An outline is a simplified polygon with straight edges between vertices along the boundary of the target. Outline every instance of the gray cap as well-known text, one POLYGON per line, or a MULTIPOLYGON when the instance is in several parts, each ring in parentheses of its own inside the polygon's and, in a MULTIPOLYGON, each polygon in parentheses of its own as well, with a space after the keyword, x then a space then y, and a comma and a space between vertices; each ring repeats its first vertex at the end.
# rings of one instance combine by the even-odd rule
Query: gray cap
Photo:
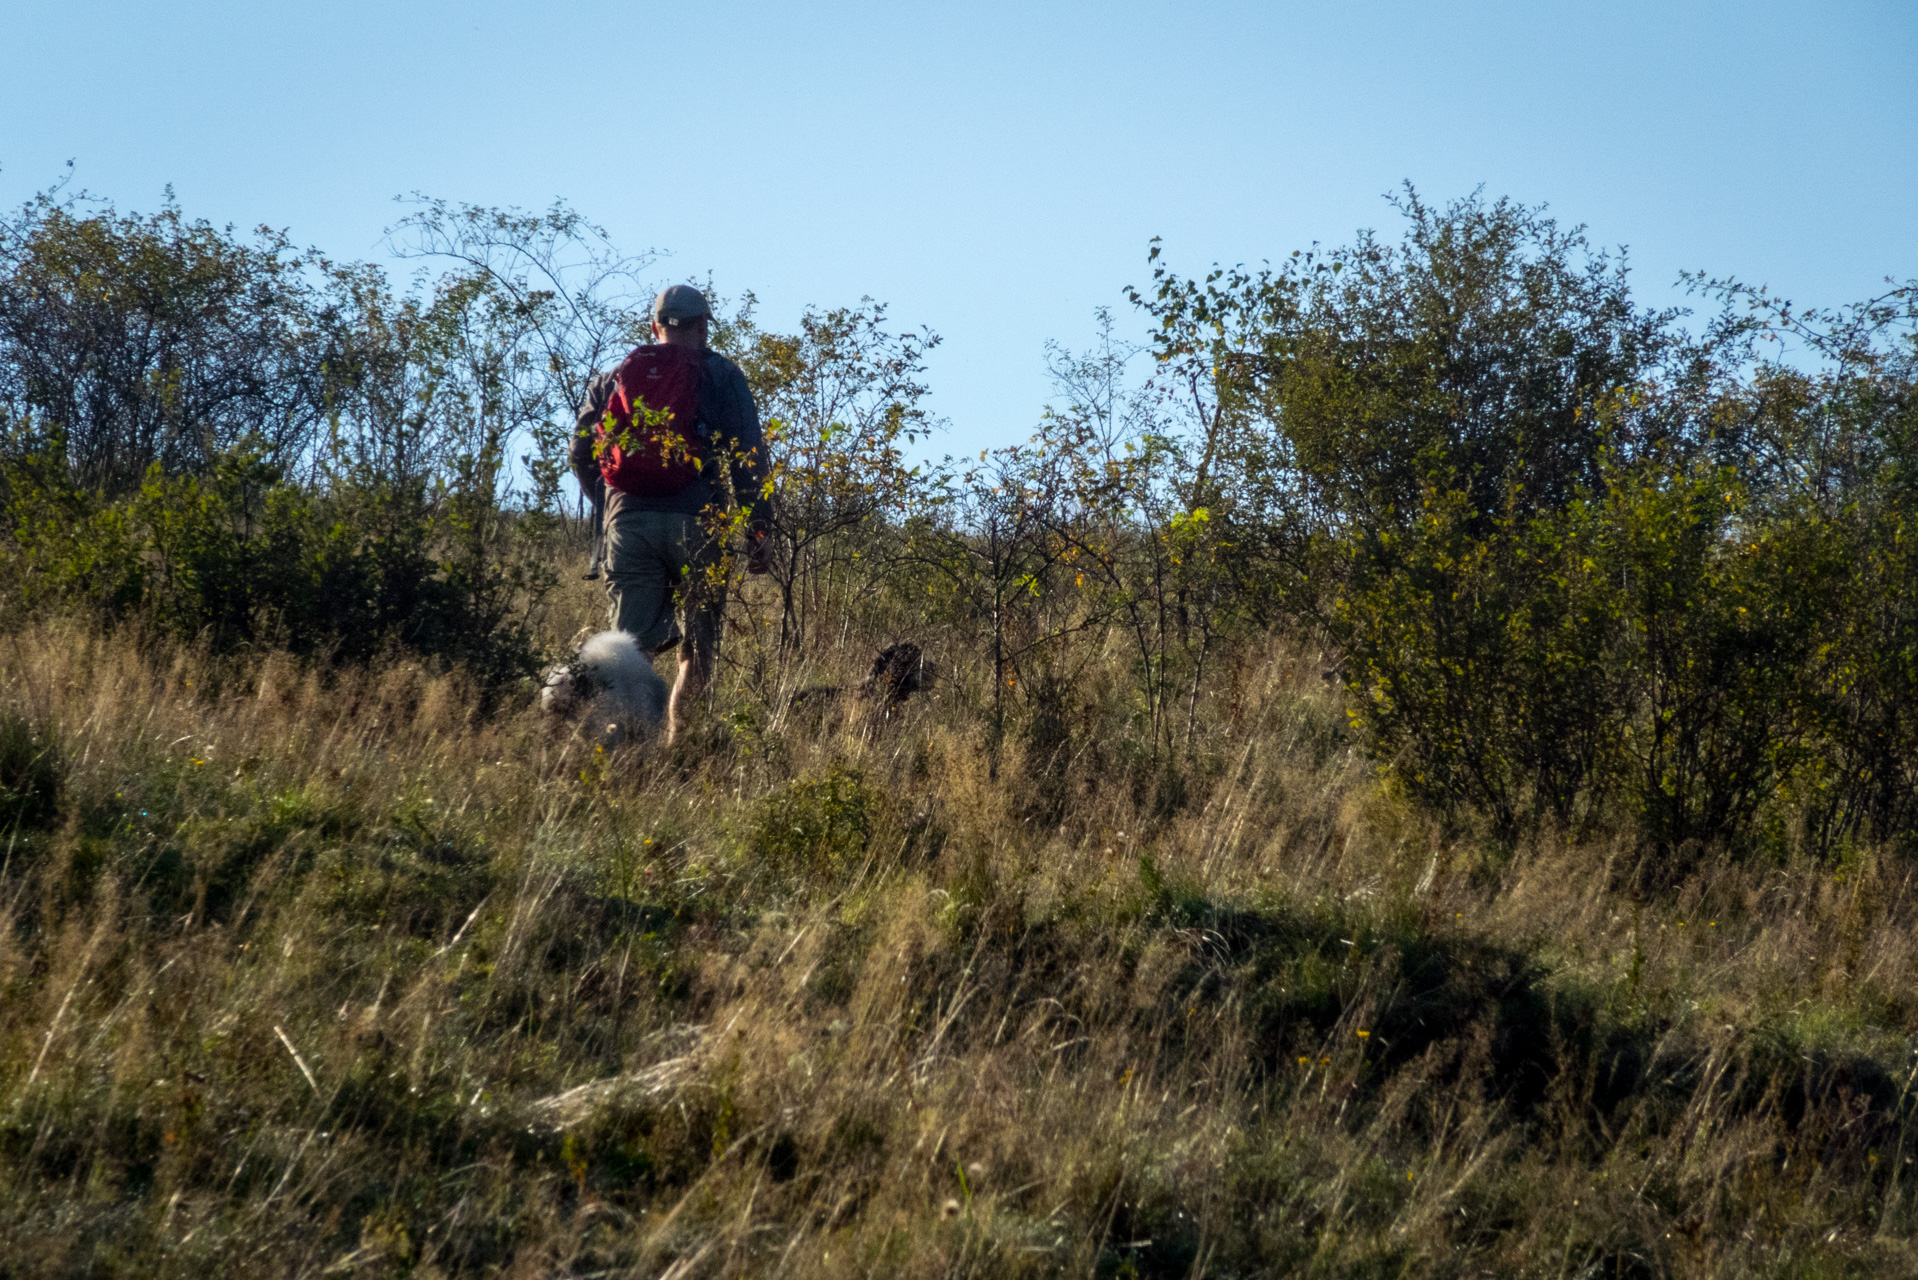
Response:
POLYGON ((706 298, 698 289, 686 284, 673 284, 662 290, 653 303, 652 318, 658 322, 673 325, 689 320, 704 318, 710 319, 712 314, 706 298))

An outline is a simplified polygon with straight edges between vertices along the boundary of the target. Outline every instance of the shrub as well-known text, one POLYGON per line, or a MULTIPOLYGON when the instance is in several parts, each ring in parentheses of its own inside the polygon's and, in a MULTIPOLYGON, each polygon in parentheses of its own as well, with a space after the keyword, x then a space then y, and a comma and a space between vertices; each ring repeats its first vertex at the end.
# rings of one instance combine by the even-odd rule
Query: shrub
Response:
POLYGON ((360 662, 393 648, 463 663, 494 683, 531 671, 534 658, 527 617, 553 582, 551 571, 513 557, 513 529, 506 515, 457 491, 435 498, 421 488, 342 484, 326 491, 297 485, 250 447, 218 455, 206 476, 164 474, 156 463, 135 495, 116 501, 72 484, 56 450, 0 458, 0 501, 5 503, 0 578, 16 611, 79 610, 106 624, 136 617, 157 630, 224 650, 275 645, 303 654, 360 662))
POLYGON ((866 783, 858 773, 835 766, 820 776, 799 778, 765 797, 754 809, 746 837, 747 852, 778 872, 819 874, 841 870, 865 853, 872 837, 884 794, 866 783))
POLYGON ((1767 510, 1752 503, 1738 477, 1723 467, 1648 466, 1614 480, 1605 508, 1599 570, 1618 583, 1622 622, 1611 664, 1625 674, 1629 703, 1620 734, 1611 740, 1634 812, 1648 838, 1662 847, 1746 837, 1758 812, 1816 751, 1811 680, 1815 656, 1843 618, 1846 565, 1836 529, 1816 512, 1793 503, 1767 510))
POLYGON ((296 461, 324 421, 314 324, 315 274, 282 234, 262 229, 251 244, 207 222, 189 220, 172 204, 153 215, 124 214, 84 195, 62 198, 56 187, 0 219, 0 413, 24 420, 39 446, 55 442, 86 487, 121 495, 137 489, 150 463, 174 472, 203 472, 216 455, 250 438, 276 462, 296 461))
POLYGON ((1418 521, 1401 533, 1383 531, 1357 540, 1351 586, 1334 602, 1331 627, 1344 648, 1343 676, 1354 701, 1354 722, 1412 799, 1455 820, 1469 811, 1488 815, 1501 838, 1548 815, 1565 827, 1587 822, 1606 785, 1606 743, 1616 735, 1627 701, 1614 660, 1619 607, 1603 576, 1587 571, 1596 533, 1591 505, 1581 503, 1548 519, 1501 518, 1489 536, 1475 535, 1465 494, 1435 488, 1427 492, 1418 521))
POLYGON ((1663 458, 1630 464, 1613 460, 1606 465, 1604 492, 1528 518, 1509 514, 1478 535, 1459 492, 1433 491, 1411 530, 1365 537, 1353 551, 1354 582, 1337 603, 1335 629, 1347 651, 1345 673, 1372 748, 1416 800, 1441 813, 1484 813, 1504 838, 1548 816, 1569 829, 1612 817, 1631 820, 1656 848, 1742 837, 1783 785, 1819 757, 1815 666, 1830 642, 1847 627, 1848 561, 1840 528, 1804 504, 1757 505, 1730 468, 1663 458))

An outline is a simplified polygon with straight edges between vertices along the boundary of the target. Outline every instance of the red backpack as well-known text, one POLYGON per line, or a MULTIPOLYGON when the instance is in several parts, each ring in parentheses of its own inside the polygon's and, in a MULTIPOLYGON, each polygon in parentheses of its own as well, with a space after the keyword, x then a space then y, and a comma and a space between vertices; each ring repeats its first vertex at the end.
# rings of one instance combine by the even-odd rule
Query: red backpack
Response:
POLYGON ((706 353, 695 347, 655 344, 636 347, 619 367, 606 418, 600 423, 600 469, 609 487, 640 497, 668 497, 679 493, 695 482, 707 452, 697 430, 699 393, 706 353), (663 421, 648 422, 642 407, 653 415, 666 414, 663 421))

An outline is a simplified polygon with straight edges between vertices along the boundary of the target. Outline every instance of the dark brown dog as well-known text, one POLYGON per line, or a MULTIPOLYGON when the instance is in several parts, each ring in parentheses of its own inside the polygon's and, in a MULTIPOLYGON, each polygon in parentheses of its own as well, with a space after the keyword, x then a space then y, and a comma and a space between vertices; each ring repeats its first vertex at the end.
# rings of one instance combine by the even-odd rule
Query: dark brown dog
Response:
POLYGON ((877 654, 864 681, 852 688, 840 686, 813 686, 794 693, 789 705, 793 707, 822 705, 839 699, 850 693, 877 700, 882 708, 889 712, 937 681, 937 666, 925 659, 919 645, 903 641, 889 645, 877 654))

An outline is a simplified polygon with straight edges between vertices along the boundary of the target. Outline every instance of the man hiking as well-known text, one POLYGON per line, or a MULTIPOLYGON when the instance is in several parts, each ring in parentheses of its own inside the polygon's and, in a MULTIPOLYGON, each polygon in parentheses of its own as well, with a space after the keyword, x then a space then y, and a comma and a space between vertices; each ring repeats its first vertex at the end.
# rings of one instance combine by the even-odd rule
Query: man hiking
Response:
POLYGON ((618 368, 595 376, 580 407, 569 459, 576 478, 589 495, 603 481, 606 573, 611 627, 629 633, 648 657, 679 644, 682 658, 668 707, 667 742, 674 741, 712 677, 725 601, 723 587, 708 573, 723 553, 720 516, 734 500, 747 512, 748 572, 763 573, 767 567, 765 480, 768 468, 757 409, 741 369, 707 346, 711 309, 701 291, 681 283, 662 290, 652 306, 652 343, 636 348, 618 368))

